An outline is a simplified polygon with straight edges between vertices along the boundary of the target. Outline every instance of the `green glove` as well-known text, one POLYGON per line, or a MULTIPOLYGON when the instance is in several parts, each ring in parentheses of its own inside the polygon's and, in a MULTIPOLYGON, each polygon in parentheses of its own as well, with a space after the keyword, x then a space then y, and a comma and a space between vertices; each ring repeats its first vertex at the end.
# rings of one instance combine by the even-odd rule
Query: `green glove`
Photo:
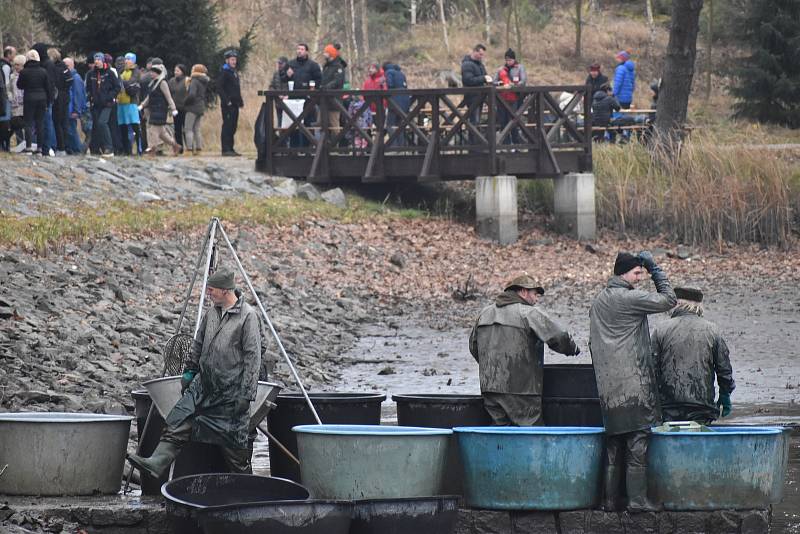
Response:
POLYGON ((193 370, 185 370, 181 378, 181 393, 182 395, 189 386, 197 373, 193 370))
POLYGON ((730 398, 730 393, 726 393, 720 392, 716 405, 719 411, 721 406, 721 417, 726 417, 730 414, 732 410, 732 406, 730 398))

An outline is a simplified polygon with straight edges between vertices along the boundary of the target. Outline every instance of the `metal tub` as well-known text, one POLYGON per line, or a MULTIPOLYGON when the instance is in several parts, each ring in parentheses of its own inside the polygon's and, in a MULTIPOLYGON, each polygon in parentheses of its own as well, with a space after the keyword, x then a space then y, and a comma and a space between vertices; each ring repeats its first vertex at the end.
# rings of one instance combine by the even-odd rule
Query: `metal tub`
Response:
POLYGON ((438 492, 445 465, 447 446, 452 430, 411 427, 351 425, 305 425, 293 428, 297 435, 303 484, 318 498, 329 499, 381 499, 431 496, 438 492))
MULTIPOLYGON (((172 376, 151 380, 143 383, 158 411, 165 420, 169 414, 181 397, 181 376, 172 376)), ((251 402, 250 412, 251 416, 250 426, 252 430, 265 417, 281 390, 281 386, 274 383, 259 381, 255 401, 251 402)))
POLYGON ((763 509, 781 500, 786 464, 786 442, 782 427, 735 427, 711 426, 712 432, 653 432, 648 453, 649 482, 651 494, 669 510, 763 509))
POLYGON ((469 507, 504 510, 564 510, 594 508, 599 499, 605 429, 597 427, 467 427, 455 428, 464 468, 465 501, 469 507))
POLYGON ((458 517, 459 496, 438 496, 432 497, 397 499, 379 499, 355 501, 355 506, 350 534, 421 534, 425 533, 448 534, 454 531, 458 517))
POLYGON ((1 413, 0 418, 0 470, 7 464, 7 468, 0 478, 0 494, 19 495, 70 495, 115 494, 120 488, 126 450, 132 417, 124 416, 77 413, 1 413))
POLYGON ((202 474, 177 478, 163 485, 161 491, 166 501, 166 510, 172 534, 198 534, 202 532, 198 519, 198 511, 232 505, 241 506, 269 501, 305 501, 310 495, 306 488, 289 480, 245 474, 202 474))
POLYGON ((349 534, 353 509, 353 501, 327 501, 309 500, 307 501, 278 501, 236 505, 217 506, 197 511, 197 520, 204 534, 349 534))
MULTIPOLYGON (((381 405, 386 398, 384 394, 352 392, 322 392, 308 394, 322 422, 328 424, 380 425, 381 405)), ((267 424, 271 433, 297 457, 298 452, 296 435, 291 431, 294 426, 316 423, 302 393, 286 392, 277 396, 275 409, 267 415, 267 424)), ((301 481, 299 466, 290 459, 270 439, 269 444, 270 468, 271 475, 301 481)))

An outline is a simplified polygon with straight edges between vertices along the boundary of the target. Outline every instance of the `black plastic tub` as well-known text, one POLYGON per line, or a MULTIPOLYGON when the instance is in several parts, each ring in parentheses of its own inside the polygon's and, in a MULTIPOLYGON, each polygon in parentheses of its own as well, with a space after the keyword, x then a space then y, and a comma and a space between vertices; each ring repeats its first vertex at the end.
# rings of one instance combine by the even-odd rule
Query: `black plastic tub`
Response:
POLYGON ((350 534, 450 534, 455 528, 458 517, 459 496, 437 496, 431 497, 396 499, 356 500, 350 531, 350 534))
POLYGON ((197 511, 197 519, 204 534, 349 534, 353 512, 353 501, 336 501, 310 500, 308 501, 283 501, 221 506, 197 511))
POLYGON ((543 398, 595 398, 599 397, 593 365, 589 364, 545 364, 543 371, 543 398))
POLYGON ((161 491, 166 501, 166 510, 172 534, 202 534, 197 518, 198 511, 218 507, 253 504, 269 501, 304 501, 310 497, 308 490, 302 486, 292 481, 278 478, 243 474, 202 474, 177 478, 163 485, 161 491))
POLYGON ((543 421, 546 426, 568 426, 587 427, 604 426, 599 398, 543 397, 543 421))
MULTIPOLYGON (((324 424, 349 424, 380 425, 381 404, 386 398, 384 394, 364 393, 313 393, 309 394, 316 411, 324 424)), ((291 429, 295 426, 317 423, 302 393, 283 393, 278 395, 275 408, 267 416, 268 428, 273 435, 297 457, 298 451, 295 433, 291 429)), ((299 466, 290 459, 270 439, 269 444, 270 471, 273 476, 301 481, 299 466)))

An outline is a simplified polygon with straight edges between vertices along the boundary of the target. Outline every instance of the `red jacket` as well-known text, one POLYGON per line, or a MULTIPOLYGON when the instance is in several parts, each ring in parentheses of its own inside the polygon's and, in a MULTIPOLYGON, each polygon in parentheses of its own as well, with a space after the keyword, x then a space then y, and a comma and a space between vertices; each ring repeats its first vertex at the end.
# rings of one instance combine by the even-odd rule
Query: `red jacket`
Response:
MULTIPOLYGON (((383 69, 379 69, 375 74, 366 78, 362 87, 363 90, 386 90, 387 88, 385 77, 383 69)), ((376 105, 373 101, 370 105, 370 110, 374 113, 378 110, 376 105)), ((384 107, 387 105, 384 101, 384 107)))
MULTIPOLYGON (((509 74, 509 68, 506 66, 504 66, 499 69, 498 73, 498 77, 500 81, 502 86, 513 86, 513 84, 509 74)), ((509 102, 514 102, 518 100, 518 94, 510 91, 504 91, 500 90, 500 97, 505 100, 509 102)))

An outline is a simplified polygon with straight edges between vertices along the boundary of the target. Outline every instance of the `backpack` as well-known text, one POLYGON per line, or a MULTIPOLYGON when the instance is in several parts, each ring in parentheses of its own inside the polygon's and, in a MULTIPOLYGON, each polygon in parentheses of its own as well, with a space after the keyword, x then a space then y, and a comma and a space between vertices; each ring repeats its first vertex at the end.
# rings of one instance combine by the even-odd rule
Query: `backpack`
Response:
POLYGON ((123 82, 125 92, 128 96, 132 98, 136 98, 141 92, 141 87, 139 83, 135 82, 127 83, 123 82))

